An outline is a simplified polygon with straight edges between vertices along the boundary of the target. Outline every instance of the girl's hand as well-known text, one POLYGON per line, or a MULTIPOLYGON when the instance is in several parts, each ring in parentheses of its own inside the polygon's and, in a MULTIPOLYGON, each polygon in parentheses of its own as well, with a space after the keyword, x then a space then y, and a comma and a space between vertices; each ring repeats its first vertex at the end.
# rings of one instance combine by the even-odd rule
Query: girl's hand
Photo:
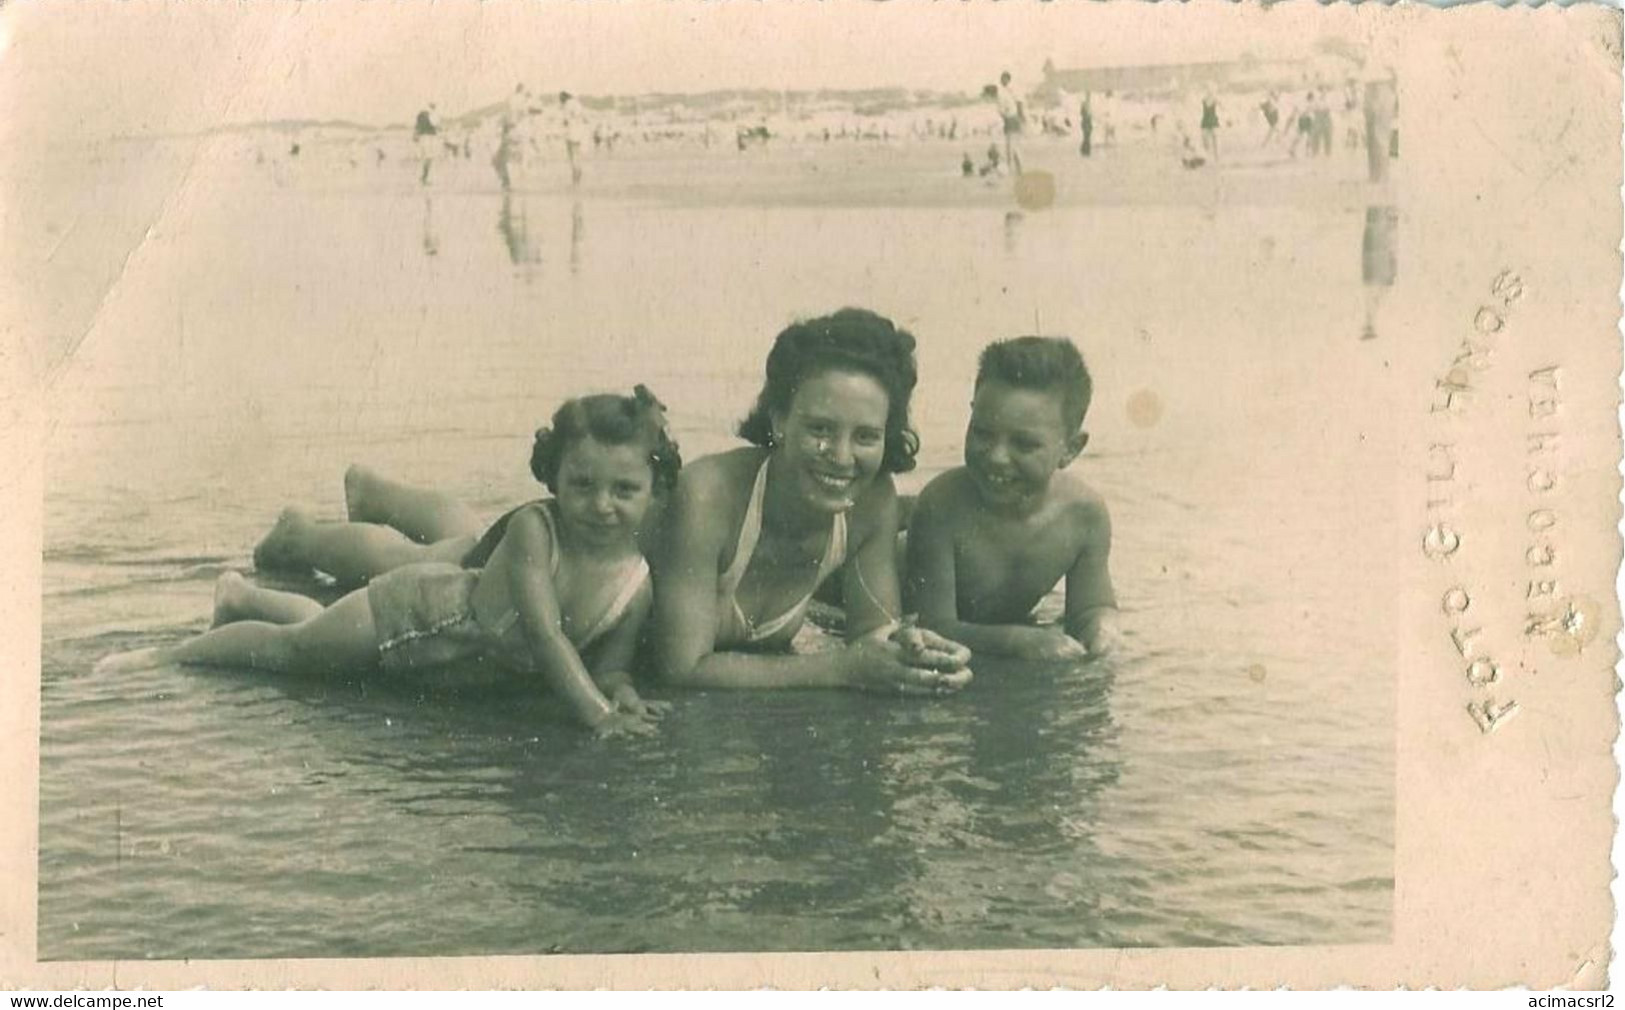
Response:
POLYGON ((610 713, 591 728, 598 739, 631 735, 638 736, 647 736, 656 733, 656 726, 651 720, 643 716, 622 712, 617 710, 610 713))
POLYGON ((945 693, 958 690, 970 682, 972 674, 967 667, 948 672, 909 663, 903 646, 895 642, 860 641, 846 647, 842 654, 843 682, 853 688, 884 693, 921 694, 945 693))
POLYGON ((656 721, 671 709, 671 703, 662 701, 653 701, 642 699, 633 686, 628 683, 616 687, 610 696, 610 700, 614 705, 617 712, 634 715, 651 722, 656 721))

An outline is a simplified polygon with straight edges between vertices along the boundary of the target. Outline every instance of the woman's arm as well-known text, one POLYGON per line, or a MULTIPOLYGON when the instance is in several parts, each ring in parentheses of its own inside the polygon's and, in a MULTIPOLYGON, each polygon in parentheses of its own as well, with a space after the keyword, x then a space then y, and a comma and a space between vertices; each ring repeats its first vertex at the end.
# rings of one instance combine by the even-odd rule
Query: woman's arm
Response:
POLYGON ((865 515, 861 524, 855 514, 849 526, 849 535, 860 534, 861 540, 849 545, 849 556, 842 568, 845 636, 849 642, 865 639, 884 639, 901 622, 902 610, 896 554, 899 520, 899 506, 894 485, 889 477, 880 477, 875 483, 864 506, 865 515))
POLYGON ((529 508, 514 515, 481 578, 500 578, 518 617, 525 650, 521 660, 526 672, 538 672, 549 685, 564 698, 578 718, 589 727, 598 728, 614 716, 614 707, 593 682, 578 653, 563 632, 560 611, 549 574, 555 545, 544 521, 529 508))

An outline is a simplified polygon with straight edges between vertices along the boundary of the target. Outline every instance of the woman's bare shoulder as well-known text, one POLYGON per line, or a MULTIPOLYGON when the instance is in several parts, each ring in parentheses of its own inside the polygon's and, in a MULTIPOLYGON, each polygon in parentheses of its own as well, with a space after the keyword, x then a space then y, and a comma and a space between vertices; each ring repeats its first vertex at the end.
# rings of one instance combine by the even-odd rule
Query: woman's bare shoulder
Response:
POLYGON ((763 457, 762 450, 750 446, 706 456, 685 465, 679 477, 678 489, 679 498, 710 507, 722 506, 732 499, 742 500, 748 495, 751 483, 763 457))
POLYGON ((671 554, 721 553, 730 530, 737 529, 742 519, 754 475, 763 455, 760 449, 746 447, 706 456, 684 465, 672 500, 661 509, 657 520, 646 529, 644 541, 652 563, 657 569, 664 567, 671 554))
POLYGON ((860 495, 848 513, 849 535, 861 542, 886 523, 895 528, 897 521, 899 501, 894 481, 890 474, 880 474, 875 477, 872 484, 860 495))

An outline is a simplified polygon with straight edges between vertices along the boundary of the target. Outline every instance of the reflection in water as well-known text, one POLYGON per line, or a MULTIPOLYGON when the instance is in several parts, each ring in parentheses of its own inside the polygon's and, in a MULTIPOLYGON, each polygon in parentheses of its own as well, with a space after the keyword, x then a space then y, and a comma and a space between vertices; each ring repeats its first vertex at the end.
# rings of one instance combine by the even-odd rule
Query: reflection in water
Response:
POLYGON ((1102 665, 1041 667, 984 661, 977 670, 984 686, 942 706, 895 707, 883 740, 887 749, 880 772, 886 792, 894 796, 887 836, 896 847, 917 853, 907 875, 885 882, 903 897, 903 947, 999 944, 996 926, 1016 909, 1045 907, 1049 914, 1026 941, 1061 947, 1098 942, 1100 897, 1109 893, 1121 907, 1139 904, 1123 880, 1112 880, 1110 862, 1094 840, 1099 793, 1118 779, 1119 765, 1109 707, 1111 671, 1102 665))
POLYGON ((577 274, 579 270, 582 244, 584 235, 584 217, 582 203, 578 200, 572 203, 571 223, 570 270, 572 274, 577 274))
POLYGON ((511 262, 517 266, 538 264, 542 261, 539 247, 534 243, 529 233, 527 208, 523 197, 516 198, 511 192, 504 191, 499 213, 498 230, 502 235, 511 262))
POLYGON ((1397 156, 1397 131, 1395 126, 1397 107, 1397 91, 1393 79, 1369 81, 1365 86, 1364 107, 1369 180, 1374 183, 1387 180, 1390 159, 1397 156))
POLYGON ((1019 211, 1007 211, 1004 217, 1004 247, 1007 255, 1013 255, 1017 250, 1022 222, 1024 221, 1024 214, 1019 211))
POLYGON ((437 230, 434 222, 433 199, 432 195, 424 194, 424 207, 422 237, 422 244, 425 255, 434 257, 439 251, 439 242, 437 230))
POLYGON ((1376 315, 1381 302, 1397 279, 1397 235, 1398 211, 1396 207, 1388 205, 1367 206, 1361 246, 1362 278, 1364 289, 1365 317, 1362 339, 1376 338, 1376 315))

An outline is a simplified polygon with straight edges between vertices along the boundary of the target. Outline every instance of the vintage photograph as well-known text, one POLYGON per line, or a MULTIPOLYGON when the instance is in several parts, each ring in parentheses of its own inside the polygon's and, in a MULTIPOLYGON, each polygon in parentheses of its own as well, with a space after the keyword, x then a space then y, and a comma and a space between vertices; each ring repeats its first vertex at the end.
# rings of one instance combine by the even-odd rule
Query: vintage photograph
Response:
MULTIPOLYGON (((1419 525, 1417 439, 1433 391, 1395 383, 1395 364, 1418 347, 1417 307, 1442 290, 1415 281, 1418 215, 1408 157, 1437 89, 1410 89, 1390 33, 1351 13, 1272 30, 1152 34, 1078 17, 795 18, 794 41, 742 7, 690 20, 644 8, 451 9, 177 7, 141 1, 71 18, 8 10, 11 47, 49 46, 110 69, 37 91, 29 235, 51 267, 27 297, 45 333, 35 954, 40 962, 580 954, 1310 947, 1395 942, 1400 685, 1423 534, 1448 555, 1452 533, 1419 525), (147 54, 120 51, 136 28, 158 41, 147 54)), ((1537 281, 1511 261, 1481 284, 1509 306, 1537 281)))

